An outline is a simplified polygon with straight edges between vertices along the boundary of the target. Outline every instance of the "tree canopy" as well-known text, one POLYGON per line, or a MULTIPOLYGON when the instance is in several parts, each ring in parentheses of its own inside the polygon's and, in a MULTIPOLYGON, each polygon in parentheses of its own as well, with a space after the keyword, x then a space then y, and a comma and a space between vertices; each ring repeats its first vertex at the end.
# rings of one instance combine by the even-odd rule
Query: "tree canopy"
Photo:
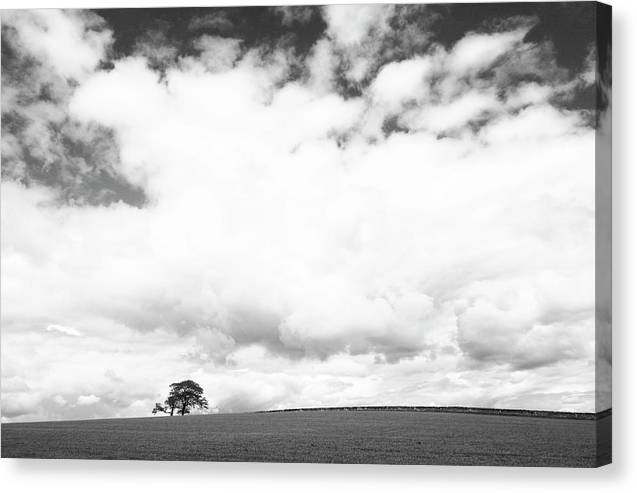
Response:
POLYGON ((208 409, 208 404, 207 400, 203 395, 203 390, 201 386, 192 380, 185 380, 183 381, 170 384, 170 392, 163 404, 159 403, 155 403, 155 407, 152 411, 154 415, 158 412, 166 413, 173 416, 175 411, 183 416, 190 413, 192 409, 208 409))

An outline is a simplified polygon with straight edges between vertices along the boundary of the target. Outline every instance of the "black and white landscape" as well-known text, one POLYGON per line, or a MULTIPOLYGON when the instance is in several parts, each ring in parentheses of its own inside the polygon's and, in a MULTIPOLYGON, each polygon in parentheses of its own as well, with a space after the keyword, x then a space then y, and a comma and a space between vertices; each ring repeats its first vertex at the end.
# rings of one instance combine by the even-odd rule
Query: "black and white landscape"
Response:
POLYGON ((595 466, 610 462, 611 355, 610 334, 610 7, 592 2, 285 7, 2 11, 2 183, 1 187, 2 456, 21 457, 595 466))

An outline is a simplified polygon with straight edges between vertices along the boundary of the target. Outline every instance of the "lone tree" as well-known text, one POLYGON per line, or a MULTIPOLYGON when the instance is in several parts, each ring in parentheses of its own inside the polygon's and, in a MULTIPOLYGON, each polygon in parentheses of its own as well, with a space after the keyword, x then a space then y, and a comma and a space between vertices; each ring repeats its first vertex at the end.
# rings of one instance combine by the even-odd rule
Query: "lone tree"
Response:
POLYGON ((169 395, 167 399, 165 400, 163 405, 160 403, 156 403, 155 407, 152 411, 153 414, 156 414, 158 412, 168 413, 173 417, 175 409, 179 409, 181 407, 180 403, 176 397, 177 396, 169 395))
POLYGON ((195 408, 202 409, 208 409, 208 404, 207 400, 203 395, 203 390, 199 384, 191 380, 187 380, 180 382, 170 384, 170 392, 163 405, 160 403, 156 403, 155 407, 152 411, 154 415, 158 412, 168 413, 173 417, 175 409, 181 415, 189 414, 191 410, 195 408))

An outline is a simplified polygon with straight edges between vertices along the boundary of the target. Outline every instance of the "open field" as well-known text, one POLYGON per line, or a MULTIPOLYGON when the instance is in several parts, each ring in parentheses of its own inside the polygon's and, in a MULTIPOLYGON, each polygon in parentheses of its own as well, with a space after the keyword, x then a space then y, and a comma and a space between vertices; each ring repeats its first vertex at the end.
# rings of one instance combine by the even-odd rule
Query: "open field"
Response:
POLYGON ((600 426, 599 437, 610 437, 612 415, 599 420, 459 413, 361 410, 322 410, 267 413, 222 414, 218 415, 3 424, 1 457, 230 461, 353 463, 428 464, 539 466, 594 467, 610 461, 610 443, 600 441, 598 453, 595 425, 600 426))

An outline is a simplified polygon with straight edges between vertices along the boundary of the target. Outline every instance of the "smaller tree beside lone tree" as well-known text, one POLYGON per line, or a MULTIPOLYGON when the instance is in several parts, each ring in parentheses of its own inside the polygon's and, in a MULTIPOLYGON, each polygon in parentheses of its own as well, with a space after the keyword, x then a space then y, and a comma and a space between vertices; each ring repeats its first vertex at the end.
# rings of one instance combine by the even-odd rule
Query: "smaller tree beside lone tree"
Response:
POLYGON ((153 414, 156 414, 158 412, 168 413, 173 417, 175 409, 180 408, 180 404, 176 396, 169 395, 167 399, 165 400, 163 405, 160 403, 156 403, 155 407, 152 411, 153 414))
POLYGON ((208 404, 207 400, 203 395, 203 390, 201 386, 192 380, 187 380, 170 384, 170 392, 163 404, 157 402, 152 412, 154 414, 161 412, 173 416, 175 411, 183 416, 190 413, 192 409, 208 409, 208 404))

